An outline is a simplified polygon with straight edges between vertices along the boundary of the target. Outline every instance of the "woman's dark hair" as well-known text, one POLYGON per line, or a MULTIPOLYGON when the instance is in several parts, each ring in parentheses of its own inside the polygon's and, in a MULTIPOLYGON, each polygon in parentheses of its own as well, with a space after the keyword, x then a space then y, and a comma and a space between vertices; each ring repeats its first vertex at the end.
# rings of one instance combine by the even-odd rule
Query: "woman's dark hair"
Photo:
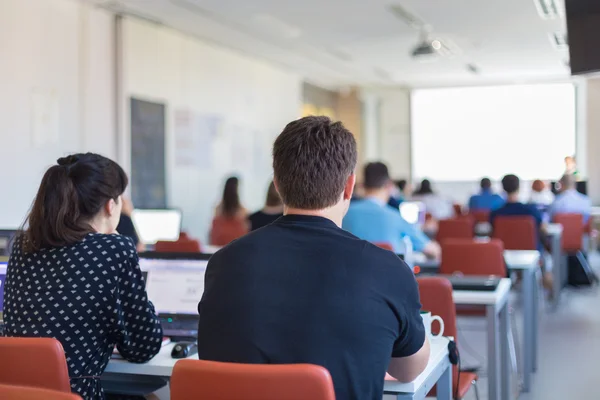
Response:
POLYGON ((431 182, 427 179, 423 179, 418 190, 413 194, 416 195, 420 195, 433 194, 433 191, 431 186, 431 182))
POLYGON ((234 217, 239 211, 241 207, 238 190, 239 183, 239 179, 236 177, 231 177, 226 180, 223 193, 222 202, 221 201, 222 214, 227 217, 234 217))
POLYGON ((269 186, 266 199, 266 203, 265 203, 267 207, 277 207, 282 205, 282 201, 277 191, 273 182, 271 182, 269 186))
POLYGON ((395 185, 397 186, 400 191, 404 191, 406 187, 407 183, 407 181, 406 179, 403 179, 395 181, 395 185))
POLYGON ((102 156, 91 153, 70 155, 57 160, 58 165, 51 166, 43 176, 41 184, 27 219, 28 227, 24 234, 23 247, 24 252, 31 252, 46 248, 63 246, 72 244, 82 240, 89 233, 95 232, 90 224, 90 220, 101 211, 102 207, 111 199, 117 201, 119 196, 126 190, 128 179, 123 169, 115 162, 102 156))

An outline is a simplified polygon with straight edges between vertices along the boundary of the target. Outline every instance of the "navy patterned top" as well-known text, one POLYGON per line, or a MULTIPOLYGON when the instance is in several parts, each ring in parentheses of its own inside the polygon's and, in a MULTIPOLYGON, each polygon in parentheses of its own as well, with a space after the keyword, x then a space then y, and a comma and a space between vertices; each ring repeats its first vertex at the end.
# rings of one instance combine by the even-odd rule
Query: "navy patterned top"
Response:
POLYGON ((16 337, 52 337, 58 339, 63 345, 71 379, 71 389, 86 399, 103 399, 104 395, 98 378, 103 372, 116 345, 122 356, 129 361, 142 363, 151 359, 161 349, 162 329, 151 302, 147 298, 137 253, 131 239, 118 235, 89 234, 82 241, 70 246, 46 249, 31 253, 23 253, 22 248, 22 238, 17 239, 8 263, 4 300, 5 335, 16 337))

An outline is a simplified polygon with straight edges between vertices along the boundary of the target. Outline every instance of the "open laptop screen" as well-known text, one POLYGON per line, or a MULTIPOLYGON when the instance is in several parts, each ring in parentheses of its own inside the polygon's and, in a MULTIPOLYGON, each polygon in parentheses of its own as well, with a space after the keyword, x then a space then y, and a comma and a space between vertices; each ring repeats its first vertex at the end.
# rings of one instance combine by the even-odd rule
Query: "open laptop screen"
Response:
POLYGON ((414 201, 405 201, 400 204, 399 209, 401 215, 404 220, 411 224, 425 224, 426 211, 425 206, 422 202, 414 201))
POLYGON ((157 314, 198 315, 197 307, 204 290, 204 276, 208 262, 208 257, 204 259, 178 258, 147 258, 143 255, 140 259, 140 267, 145 276, 146 282, 146 288, 149 299, 154 305, 157 314))
POLYGON ((179 238, 181 229, 182 215, 180 210, 172 209, 138 209, 133 211, 132 216, 132 220, 142 243, 147 244, 154 244, 158 241, 175 241, 179 238))
POLYGON ((3 319, 3 308, 4 292, 4 288, 6 275, 7 263, 5 262, 0 262, 0 321, 4 320, 3 319))

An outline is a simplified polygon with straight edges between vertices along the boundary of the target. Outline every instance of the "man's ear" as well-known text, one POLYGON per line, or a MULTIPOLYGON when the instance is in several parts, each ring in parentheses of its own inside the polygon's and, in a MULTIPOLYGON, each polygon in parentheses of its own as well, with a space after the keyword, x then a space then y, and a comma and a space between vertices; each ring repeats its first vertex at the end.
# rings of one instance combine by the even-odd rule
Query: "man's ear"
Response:
POLYGON ((356 177, 355 173, 352 173, 348 178, 345 185, 343 197, 344 200, 350 200, 352 197, 354 189, 356 182, 356 177))

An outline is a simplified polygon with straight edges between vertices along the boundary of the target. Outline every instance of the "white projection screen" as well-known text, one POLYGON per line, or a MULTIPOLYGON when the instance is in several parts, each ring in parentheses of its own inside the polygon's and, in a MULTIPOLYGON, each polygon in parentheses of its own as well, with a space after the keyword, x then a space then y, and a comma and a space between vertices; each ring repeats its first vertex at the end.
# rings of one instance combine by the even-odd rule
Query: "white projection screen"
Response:
POLYGON ((540 179, 557 179, 564 170, 564 156, 575 154, 576 142, 576 112, 575 87, 569 83, 554 84, 516 85, 511 86, 423 89, 413 91, 411 106, 413 177, 417 179, 428 178, 434 181, 474 181, 486 176, 496 180, 508 173, 516 174, 525 180, 540 179))

